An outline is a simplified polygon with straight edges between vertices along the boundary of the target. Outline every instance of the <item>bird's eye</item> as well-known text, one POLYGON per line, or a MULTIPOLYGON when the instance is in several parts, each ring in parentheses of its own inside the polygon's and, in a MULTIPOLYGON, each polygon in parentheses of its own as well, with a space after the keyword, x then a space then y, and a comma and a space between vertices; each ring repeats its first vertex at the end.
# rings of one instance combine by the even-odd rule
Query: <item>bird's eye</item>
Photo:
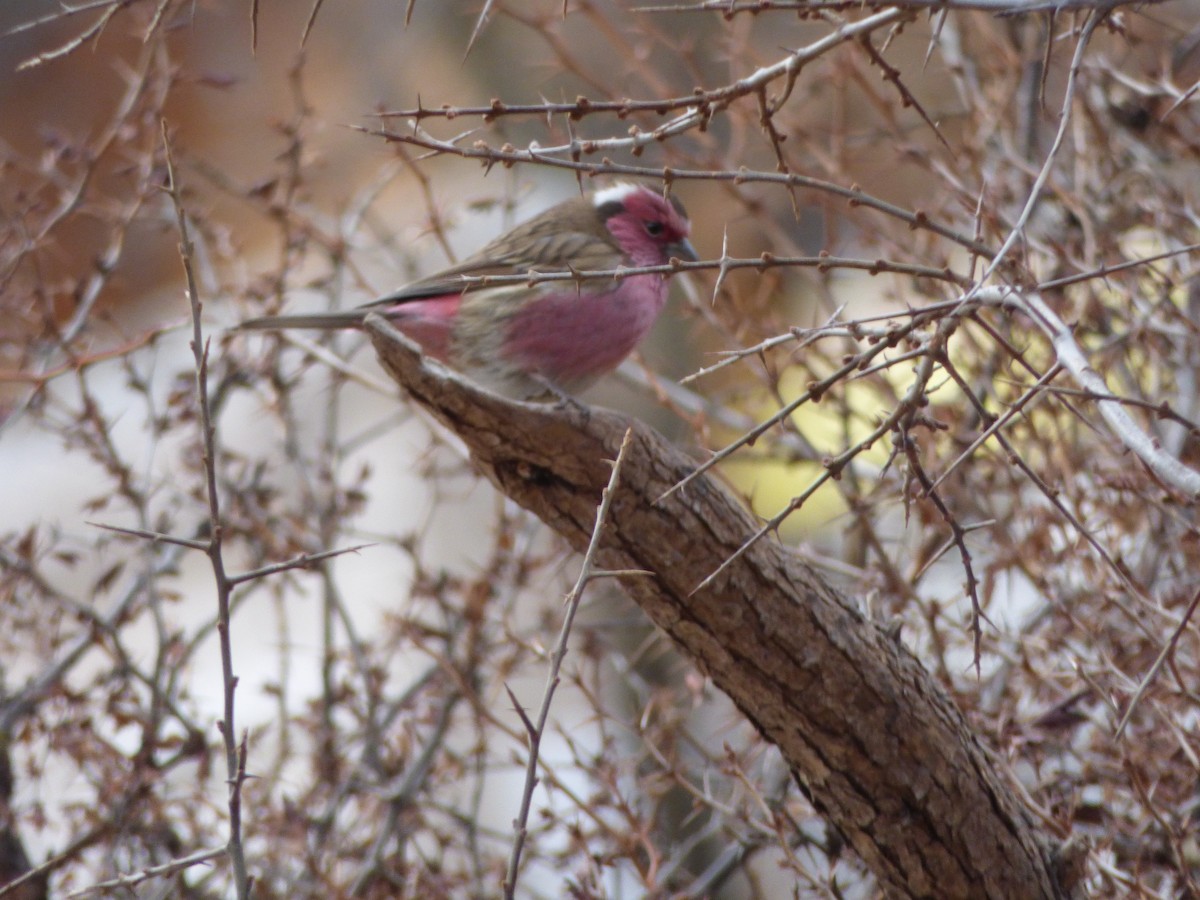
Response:
POLYGON ((648 235, 656 237, 659 236, 664 232, 664 224, 659 221, 654 220, 650 221, 647 221, 643 224, 648 235))

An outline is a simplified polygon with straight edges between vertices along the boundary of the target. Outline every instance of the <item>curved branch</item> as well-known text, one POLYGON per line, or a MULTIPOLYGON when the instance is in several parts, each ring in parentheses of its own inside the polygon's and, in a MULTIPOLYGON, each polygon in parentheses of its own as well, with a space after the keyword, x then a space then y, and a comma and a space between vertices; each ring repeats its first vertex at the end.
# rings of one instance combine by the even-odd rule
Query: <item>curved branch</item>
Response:
POLYGON ((1051 341, 1058 361, 1082 389, 1091 393, 1098 410, 1120 442, 1139 457, 1163 483, 1182 492, 1193 501, 1200 499, 1200 473, 1175 457, 1140 426, 1128 412, 1124 399, 1113 395, 1104 379, 1091 365, 1082 349, 1075 339, 1072 330, 1044 300, 1038 292, 999 287, 981 289, 975 298, 989 301, 1004 300, 1016 303, 1025 311, 1051 341))
POLYGON ((615 413, 569 403, 550 405, 509 402, 422 358, 411 343, 374 315, 366 324, 383 364, 410 395, 464 441, 482 472, 503 492, 533 512, 581 551, 592 536, 595 511, 627 429, 633 434, 595 561, 607 569, 648 569, 656 576, 631 580, 623 586, 653 621, 728 694, 765 737, 778 747, 813 805, 859 854, 889 896, 956 898, 1063 898, 1069 896, 1064 857, 1037 828, 1034 817, 994 768, 960 712, 910 652, 777 541, 758 541, 700 590, 696 587, 743 545, 757 527, 751 515, 707 476, 659 501, 664 492, 691 472, 694 464, 652 429, 615 413))

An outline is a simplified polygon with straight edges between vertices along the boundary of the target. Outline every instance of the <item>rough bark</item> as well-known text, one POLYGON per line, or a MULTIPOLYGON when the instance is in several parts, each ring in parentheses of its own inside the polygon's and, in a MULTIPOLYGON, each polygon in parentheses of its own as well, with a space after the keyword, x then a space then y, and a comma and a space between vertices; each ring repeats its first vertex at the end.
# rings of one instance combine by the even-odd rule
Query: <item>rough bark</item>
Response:
POLYGON ((616 413, 573 405, 506 402, 423 358, 381 319, 373 317, 367 325, 383 364, 408 393, 464 441, 480 469, 500 490, 537 515, 580 550, 587 546, 600 496, 626 430, 632 427, 633 439, 606 524, 598 561, 603 568, 651 570, 657 577, 623 580, 624 589, 782 753, 815 806, 855 850, 889 896, 940 898, 1062 898, 1070 895, 1068 865, 991 763, 957 707, 908 651, 776 540, 760 540, 704 591, 691 592, 757 529, 753 518, 720 485, 705 477, 659 503, 657 499, 692 470, 694 464, 649 427, 616 413))

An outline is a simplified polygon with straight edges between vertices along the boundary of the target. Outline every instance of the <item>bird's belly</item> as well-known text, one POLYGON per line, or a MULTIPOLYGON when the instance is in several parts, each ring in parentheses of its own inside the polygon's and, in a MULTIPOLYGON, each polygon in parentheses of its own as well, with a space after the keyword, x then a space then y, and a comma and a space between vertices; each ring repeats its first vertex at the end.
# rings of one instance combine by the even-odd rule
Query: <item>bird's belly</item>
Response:
POLYGON ((646 275, 623 279, 612 289, 600 292, 574 290, 549 293, 520 309, 508 320, 501 351, 502 356, 526 373, 540 377, 567 391, 580 390, 616 367, 648 333, 662 309, 666 298, 666 284, 661 277, 646 275))

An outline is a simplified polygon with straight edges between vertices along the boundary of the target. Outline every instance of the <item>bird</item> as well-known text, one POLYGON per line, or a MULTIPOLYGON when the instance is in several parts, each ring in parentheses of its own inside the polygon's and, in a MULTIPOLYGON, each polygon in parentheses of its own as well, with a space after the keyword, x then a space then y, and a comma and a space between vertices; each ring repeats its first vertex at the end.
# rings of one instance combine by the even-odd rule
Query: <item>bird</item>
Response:
POLYGON ((575 395, 618 366, 647 334, 665 306, 670 272, 562 280, 464 284, 463 277, 593 272, 667 265, 672 259, 696 262, 699 258, 690 241, 690 223, 683 203, 640 184, 621 182, 560 203, 498 237, 463 262, 412 283, 368 304, 343 311, 260 317, 240 323, 239 330, 361 328, 368 314, 378 313, 430 355, 499 394, 521 400, 575 395))

